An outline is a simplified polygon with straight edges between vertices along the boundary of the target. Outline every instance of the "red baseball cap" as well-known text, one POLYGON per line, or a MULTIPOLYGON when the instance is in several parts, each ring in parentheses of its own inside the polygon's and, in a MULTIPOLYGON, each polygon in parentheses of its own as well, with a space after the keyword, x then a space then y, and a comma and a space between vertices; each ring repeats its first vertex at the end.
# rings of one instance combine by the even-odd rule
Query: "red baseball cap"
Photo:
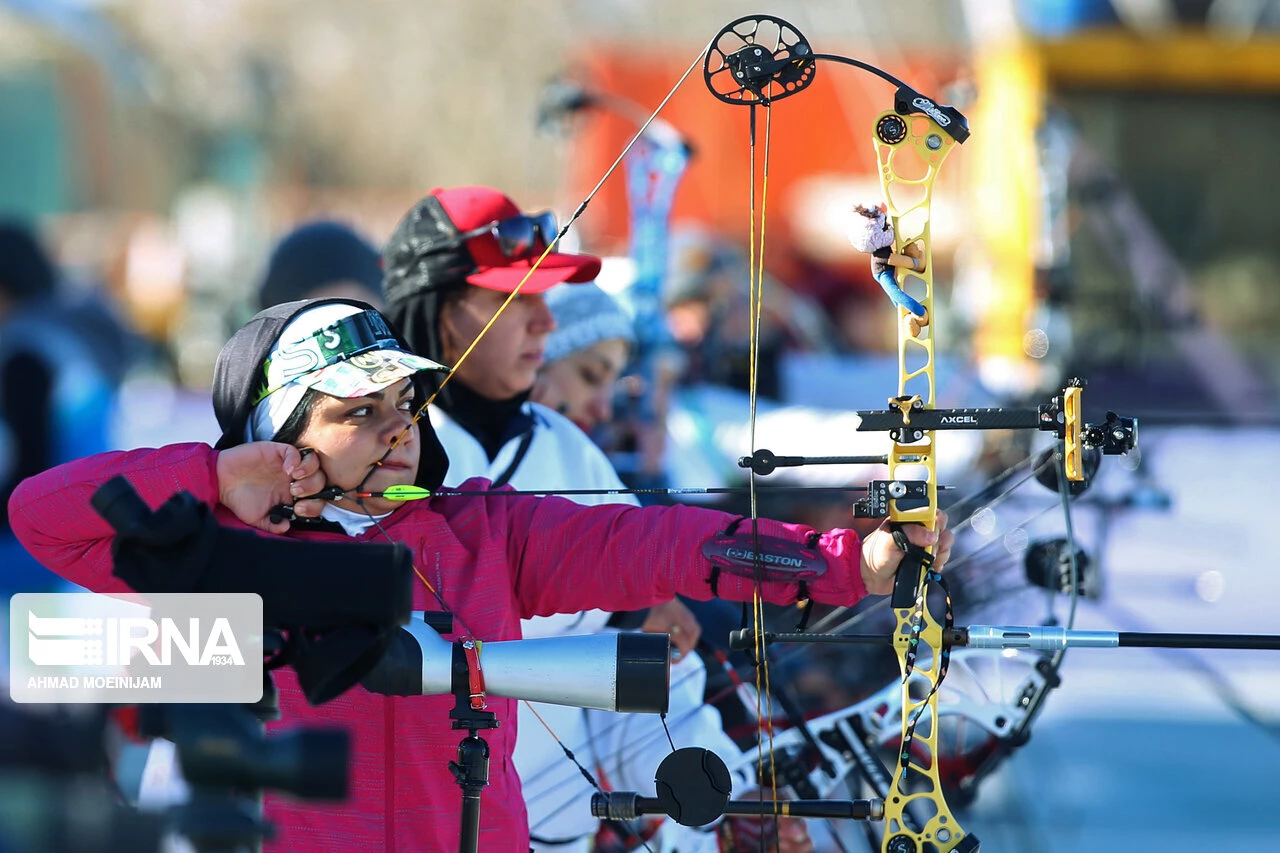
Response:
POLYGON ((529 271, 541 254, 541 249, 521 259, 506 257, 495 234, 481 230, 502 221, 523 216, 521 210, 505 195, 489 187, 474 186, 433 190, 402 219, 384 254, 384 290, 389 301, 411 292, 445 286, 460 279, 483 288, 510 293, 526 278, 521 293, 539 293, 562 283, 583 283, 597 278, 601 268, 601 259, 591 255, 554 252, 547 255, 530 276, 529 271), (459 243, 458 236, 476 231, 483 231, 459 243))

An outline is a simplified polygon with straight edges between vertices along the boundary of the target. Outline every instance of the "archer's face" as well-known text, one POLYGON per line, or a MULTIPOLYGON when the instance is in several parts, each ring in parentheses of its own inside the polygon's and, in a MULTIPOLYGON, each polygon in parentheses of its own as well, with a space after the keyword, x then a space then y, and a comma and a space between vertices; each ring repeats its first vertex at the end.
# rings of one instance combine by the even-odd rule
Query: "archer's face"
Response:
MULTIPOLYGON (((382 491, 393 485, 412 485, 415 479, 420 455, 419 433, 417 424, 405 432, 414 412, 412 382, 406 379, 366 397, 344 398, 323 395, 312 411, 297 443, 298 448, 312 448, 317 454, 328 485, 350 490, 361 487, 361 491, 382 491), (402 432, 403 436, 388 456, 387 450, 402 432)), ((355 511, 365 511, 377 515, 396 509, 404 503, 383 498, 365 498, 362 507, 349 498, 336 502, 338 506, 355 511)))
POLYGON ((620 339, 608 339, 578 350, 546 366, 540 375, 532 396, 534 400, 560 412, 588 433, 612 419, 614 387, 626 364, 628 349, 626 342, 620 339))
MULTIPOLYGON (((454 381, 461 381, 478 394, 493 400, 509 399, 530 389, 543 362, 547 336, 556 328, 556 323, 541 294, 520 294, 511 302, 457 370, 454 381)), ((463 297, 445 304, 440 315, 440 329, 446 361, 454 367, 463 353, 500 309, 509 294, 469 285, 463 297)))

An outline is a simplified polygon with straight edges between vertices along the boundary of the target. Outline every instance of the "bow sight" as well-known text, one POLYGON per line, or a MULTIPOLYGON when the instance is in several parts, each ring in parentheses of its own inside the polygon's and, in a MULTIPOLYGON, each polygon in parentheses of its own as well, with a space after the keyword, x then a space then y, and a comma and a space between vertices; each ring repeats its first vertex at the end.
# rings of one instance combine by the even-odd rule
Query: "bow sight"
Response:
MULTIPOLYGON (((862 410, 855 413, 859 419, 858 431, 887 431, 896 445, 908 445, 925 441, 928 432, 939 430, 1033 429, 1051 432, 1064 443, 1064 465, 1071 494, 1078 494, 1088 486, 1088 479, 1097 468, 1097 455, 1085 451, 1096 451, 1106 455, 1124 455, 1137 446, 1137 420, 1107 412, 1104 424, 1097 425, 1082 423, 1081 402, 1082 380, 1076 379, 1061 394, 1035 409, 978 408, 966 409, 927 409, 918 395, 889 398, 887 411, 862 410)), ((927 480, 894 479, 874 480, 868 484, 868 496, 854 503, 854 516, 860 518, 886 518, 892 513, 891 501, 918 501, 927 499, 927 480)), ((925 450, 895 454, 899 463, 917 465, 925 461, 925 450)))

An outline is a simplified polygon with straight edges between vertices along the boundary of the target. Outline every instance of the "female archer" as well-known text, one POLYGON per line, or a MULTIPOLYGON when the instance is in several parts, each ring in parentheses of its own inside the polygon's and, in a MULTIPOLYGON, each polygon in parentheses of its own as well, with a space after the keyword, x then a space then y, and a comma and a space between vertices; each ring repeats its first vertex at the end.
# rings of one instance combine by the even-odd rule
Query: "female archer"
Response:
MULTIPOLYGON (((707 600, 712 594, 743 601, 753 594, 749 572, 717 571, 702 547, 743 520, 693 507, 580 506, 559 498, 448 496, 405 502, 383 496, 391 487, 415 485, 434 492, 443 480, 449 462, 428 420, 414 416, 425 400, 420 377, 439 366, 412 353, 376 310, 353 300, 333 299, 286 303, 260 312, 223 347, 216 366, 212 401, 222 434, 214 447, 196 443, 89 456, 32 477, 17 487, 8 507, 13 530, 25 547, 48 568, 96 592, 128 592, 112 571, 113 529, 92 511, 89 498, 107 481, 122 474, 151 507, 183 489, 210 506, 221 525, 316 542, 403 542, 434 591, 415 590, 415 609, 450 609, 459 633, 490 641, 519 639, 521 618, 594 608, 622 610, 665 600, 678 593, 707 600), (275 520, 274 509, 291 504, 296 519, 275 520)), ((458 848, 459 792, 448 767, 457 750, 457 734, 447 725, 452 696, 386 697, 355 688, 319 707, 308 706, 294 674, 283 670, 276 677, 283 725, 342 725, 352 735, 351 797, 339 806, 315 806, 267 796, 266 815, 280 830, 274 849, 323 853, 364 849, 449 851, 458 848)), ((820 534, 805 527, 761 520, 759 534, 809 545, 822 575, 807 582, 807 593, 816 601, 842 605, 889 591, 902 554, 885 528, 861 539, 845 529, 820 534)), ((515 701, 490 698, 502 726, 491 733, 491 773, 481 817, 480 850, 526 853, 529 841, 527 819, 512 756, 516 733, 515 701)), ((951 536, 917 528, 908 533, 917 545, 937 545, 939 564, 949 556, 951 536)), ((800 590, 797 583, 768 582, 760 590, 767 601, 794 602, 800 590)))

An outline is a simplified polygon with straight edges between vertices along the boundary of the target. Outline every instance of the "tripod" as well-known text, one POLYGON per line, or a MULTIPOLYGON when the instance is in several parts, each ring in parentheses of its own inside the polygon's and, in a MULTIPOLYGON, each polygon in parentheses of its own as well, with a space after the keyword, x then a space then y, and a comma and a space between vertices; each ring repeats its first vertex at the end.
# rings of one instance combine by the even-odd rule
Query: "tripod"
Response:
POLYGON ((478 730, 498 728, 499 723, 492 712, 472 709, 468 701, 459 693, 457 706, 450 713, 453 729, 466 729, 468 733, 459 744, 457 762, 450 762, 450 769, 462 791, 461 829, 459 839, 459 853, 476 853, 478 841, 480 812, 480 797, 483 790, 488 784, 490 748, 486 741, 478 735, 478 730))

